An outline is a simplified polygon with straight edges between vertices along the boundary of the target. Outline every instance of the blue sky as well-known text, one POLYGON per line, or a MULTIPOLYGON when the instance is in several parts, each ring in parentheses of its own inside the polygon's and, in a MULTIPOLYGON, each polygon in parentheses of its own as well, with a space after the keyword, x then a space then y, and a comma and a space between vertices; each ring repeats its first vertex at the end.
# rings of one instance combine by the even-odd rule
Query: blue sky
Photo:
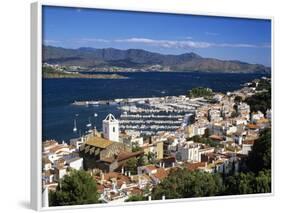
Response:
POLYGON ((106 48, 110 47, 122 49, 139 48, 155 52, 166 54, 180 54, 192 51, 204 57, 209 57, 230 60, 239 60, 251 63, 257 63, 271 66, 271 20, 251 19, 225 18, 221 17, 163 14, 159 13, 147 13, 90 9, 43 6, 43 41, 45 45, 49 45, 70 48, 88 47, 101 48, 106 48))

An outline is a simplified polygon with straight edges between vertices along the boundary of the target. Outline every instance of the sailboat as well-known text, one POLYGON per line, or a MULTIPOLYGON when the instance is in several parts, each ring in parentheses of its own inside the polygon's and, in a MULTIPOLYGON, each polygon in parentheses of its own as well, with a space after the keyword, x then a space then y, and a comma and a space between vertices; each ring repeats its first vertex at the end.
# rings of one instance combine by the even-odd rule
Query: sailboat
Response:
POLYGON ((74 121, 74 123, 73 132, 77 132, 76 122, 76 118, 74 121))
POLYGON ((86 127, 90 128, 92 125, 90 120, 90 116, 89 119, 89 121, 87 125, 86 123, 86 127))

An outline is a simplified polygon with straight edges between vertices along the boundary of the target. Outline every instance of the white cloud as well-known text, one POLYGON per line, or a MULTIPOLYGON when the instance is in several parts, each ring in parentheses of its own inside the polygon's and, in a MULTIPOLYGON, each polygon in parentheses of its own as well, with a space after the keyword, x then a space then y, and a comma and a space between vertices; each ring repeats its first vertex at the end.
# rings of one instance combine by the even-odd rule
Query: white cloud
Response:
POLYGON ((115 42, 137 43, 138 43, 150 45, 168 48, 206 48, 211 46, 211 43, 205 42, 199 42, 187 40, 158 40, 143 38, 129 38, 127 39, 123 39, 115 40, 115 42))
POLYGON ((186 37, 183 38, 187 40, 192 40, 194 38, 190 36, 186 36, 186 37))
POLYGON ((208 48, 212 47, 239 48, 270 48, 270 45, 258 45, 242 43, 215 43, 202 41, 186 40, 157 40, 145 38, 130 38, 126 39, 123 39, 115 40, 115 42, 132 43, 137 43, 147 45, 157 46, 167 48, 179 48, 183 49, 190 48, 208 48))
POLYGON ((95 38, 83 38, 81 39, 73 40, 81 43, 94 42, 101 42, 105 43, 110 42, 110 40, 95 38))
POLYGON ((213 32, 205 32, 206 35, 211 36, 218 36, 220 34, 213 32))
MULTIPOLYGON (((237 43, 218 43, 202 41, 197 41, 188 39, 180 40, 168 40, 144 38, 132 37, 134 38, 116 39, 110 39, 92 38, 88 38, 74 39, 64 40, 64 42, 71 43, 75 43, 82 46, 83 45, 94 45, 94 43, 107 43, 108 45, 112 45, 118 43, 137 44, 153 46, 165 48, 184 49, 198 49, 215 47, 224 48, 269 48, 272 46, 269 44, 259 44, 237 43)), ((54 40, 44 40, 44 44, 49 45, 55 45, 61 43, 62 43, 62 41, 54 40)))
POLYGON ((52 45, 60 43, 60 41, 56 40, 45 40, 42 42, 46 45, 52 45))
POLYGON ((235 44, 221 43, 222 44, 218 44, 215 46, 222 47, 227 47, 242 48, 257 48, 261 46, 250 44, 242 44, 244 43, 239 44, 235 44))

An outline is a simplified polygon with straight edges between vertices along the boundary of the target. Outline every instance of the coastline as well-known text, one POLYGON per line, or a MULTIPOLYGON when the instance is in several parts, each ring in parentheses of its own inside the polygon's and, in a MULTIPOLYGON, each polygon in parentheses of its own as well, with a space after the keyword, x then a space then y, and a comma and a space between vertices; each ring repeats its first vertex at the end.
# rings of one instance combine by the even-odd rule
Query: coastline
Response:
MULTIPOLYGON (((98 118, 94 122, 100 122, 102 117, 106 116, 105 111, 109 110, 119 114, 119 110, 115 108, 124 105, 113 102, 116 98, 121 102, 126 101, 125 99, 132 99, 142 98, 146 99, 150 97, 159 98, 167 96, 181 96, 194 87, 202 86, 212 88, 214 92, 222 92, 224 93, 240 89, 244 83, 249 82, 257 78, 261 78, 263 75, 238 75, 236 79, 236 74, 210 75, 206 78, 206 75, 193 73, 189 74, 175 73, 175 75, 167 73, 164 75, 155 73, 146 74, 142 73, 130 74, 123 74, 129 77, 129 80, 109 81, 96 80, 62 79, 61 80, 51 79, 45 81, 44 86, 46 95, 44 112, 48 114, 49 119, 44 121, 45 130, 44 139, 56 139, 60 141, 70 139, 79 136, 67 131, 72 129, 74 119, 76 114, 80 114, 77 120, 82 132, 87 130, 85 126, 88 120, 88 117, 92 115, 93 111, 99 114, 98 118), (164 87, 158 84, 160 76, 166 81, 174 82, 174 84, 170 83, 164 87), (90 88, 85 95, 80 95, 84 92, 83 87, 90 88), (56 120, 58 116, 61 116, 61 122, 59 125, 56 120), (75 82, 74 86, 69 86, 70 81, 75 82), (57 128, 63 128, 63 133, 58 131, 57 128), (68 91, 73 95, 68 95, 68 91), (98 104, 97 101, 103 101, 98 104), (231 80, 234 76, 235 80, 231 80), (212 83, 214 80, 216 84, 212 83), (77 103, 73 105, 76 100, 77 103)), ((96 128, 101 128, 99 123, 96 128)))
POLYGON ((128 77, 117 74, 89 74, 71 73, 44 73, 43 75, 43 79, 59 79, 63 78, 82 79, 128 79, 128 77))

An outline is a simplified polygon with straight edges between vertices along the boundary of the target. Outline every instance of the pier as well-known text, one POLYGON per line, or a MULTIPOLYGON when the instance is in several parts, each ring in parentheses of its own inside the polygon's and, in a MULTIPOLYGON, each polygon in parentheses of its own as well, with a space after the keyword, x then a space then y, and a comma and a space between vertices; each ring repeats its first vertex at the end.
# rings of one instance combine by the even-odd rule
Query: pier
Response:
POLYGON ((189 124, 192 120, 192 116, 194 116, 197 108, 201 106, 206 104, 205 99, 189 99, 188 97, 181 95, 183 96, 168 96, 162 97, 140 98, 126 98, 110 100, 86 101, 75 101, 72 105, 81 106, 87 106, 91 105, 95 106, 104 105, 114 105, 120 110, 121 114, 119 118, 121 130, 132 130, 137 131, 144 134, 149 134, 156 133, 160 131, 173 131, 181 127, 181 126, 189 124))

